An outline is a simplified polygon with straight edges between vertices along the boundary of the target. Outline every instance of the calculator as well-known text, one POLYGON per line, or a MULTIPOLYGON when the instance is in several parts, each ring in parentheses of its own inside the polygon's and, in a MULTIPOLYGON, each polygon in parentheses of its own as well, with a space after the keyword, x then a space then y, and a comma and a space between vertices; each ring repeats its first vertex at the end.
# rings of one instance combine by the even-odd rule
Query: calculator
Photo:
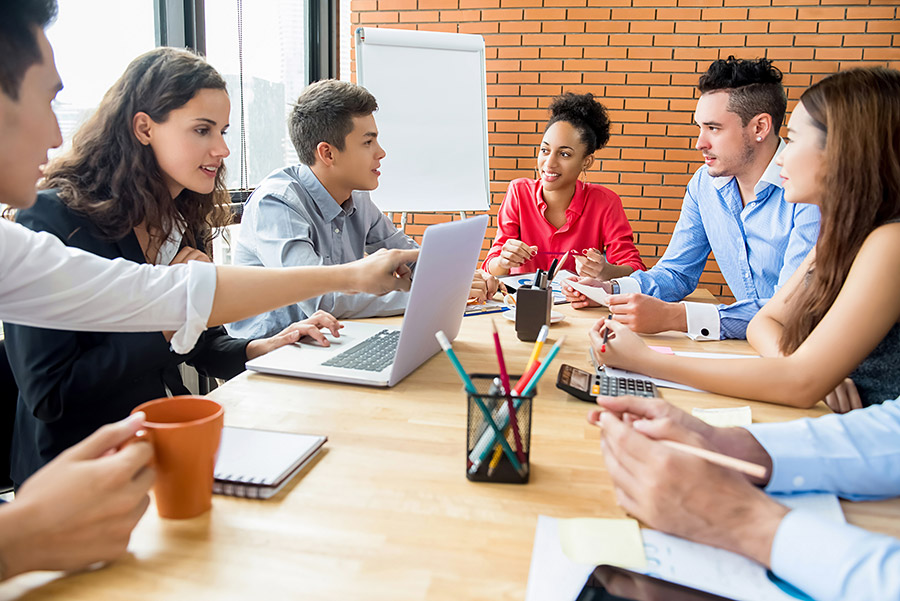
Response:
POLYGON ((650 379, 623 377, 611 377, 602 372, 593 374, 566 364, 562 364, 559 370, 557 380, 557 387, 586 402, 594 402, 596 396, 618 396, 629 395, 641 397, 652 397, 659 396, 655 385, 650 379))

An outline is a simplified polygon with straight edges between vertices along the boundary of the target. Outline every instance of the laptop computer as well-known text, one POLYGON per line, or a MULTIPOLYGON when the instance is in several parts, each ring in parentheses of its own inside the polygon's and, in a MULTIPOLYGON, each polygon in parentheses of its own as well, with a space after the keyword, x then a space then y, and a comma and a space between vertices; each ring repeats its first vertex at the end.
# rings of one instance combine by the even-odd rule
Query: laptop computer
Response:
POLYGON ((441 349, 433 335, 442 329, 451 341, 456 337, 463 317, 473 275, 488 224, 488 215, 482 215, 468 219, 429 226, 425 232, 402 325, 398 328, 364 321, 345 321, 339 338, 328 336, 331 346, 326 347, 305 343, 286 346, 247 362, 246 369, 272 374, 383 387, 392 387, 441 349))

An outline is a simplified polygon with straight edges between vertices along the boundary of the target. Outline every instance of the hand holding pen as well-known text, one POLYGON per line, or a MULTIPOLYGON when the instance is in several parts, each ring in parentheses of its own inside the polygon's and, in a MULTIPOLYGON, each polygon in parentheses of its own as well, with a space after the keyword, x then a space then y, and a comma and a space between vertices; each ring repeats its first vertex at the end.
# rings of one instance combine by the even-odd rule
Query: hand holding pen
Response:
POLYGON ((537 246, 530 246, 519 240, 514 239, 510 239, 505 242, 501 248, 500 255, 492 261, 491 270, 494 275, 503 275, 508 274, 511 269, 518 267, 529 261, 537 254, 538 250, 537 246))
POLYGON ((606 318, 596 322, 589 332, 592 352, 596 363, 652 375, 648 369, 648 363, 660 355, 647 347, 641 338, 625 325, 614 319, 606 318))
POLYGON ((609 279, 608 269, 610 265, 607 261, 605 252, 592 247, 591 249, 585 249, 581 254, 575 255, 576 273, 582 277, 588 277, 600 280, 609 279))

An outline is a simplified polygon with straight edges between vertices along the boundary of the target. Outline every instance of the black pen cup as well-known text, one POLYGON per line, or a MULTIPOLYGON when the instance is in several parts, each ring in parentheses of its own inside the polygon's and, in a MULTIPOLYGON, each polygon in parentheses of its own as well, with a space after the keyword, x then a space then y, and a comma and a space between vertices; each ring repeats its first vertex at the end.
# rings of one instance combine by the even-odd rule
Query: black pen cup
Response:
MULTIPOLYGON (((466 475, 470 481, 521 484, 527 483, 530 475, 530 442, 533 392, 525 397, 511 397, 517 429, 512 427, 509 410, 510 401, 497 386, 492 385, 497 376, 485 374, 474 374, 470 377, 478 394, 468 394, 467 427, 467 448, 466 475), (485 410, 503 434, 515 462, 499 443, 494 429, 485 417, 485 410), (495 455, 500 447, 499 456, 495 455)), ((519 377, 510 375, 511 384, 515 384, 519 377)))
POLYGON ((536 341, 542 327, 550 324, 553 301, 552 291, 549 286, 545 289, 527 286, 519 287, 516 294, 516 303, 515 326, 517 337, 523 341, 531 342, 536 341))

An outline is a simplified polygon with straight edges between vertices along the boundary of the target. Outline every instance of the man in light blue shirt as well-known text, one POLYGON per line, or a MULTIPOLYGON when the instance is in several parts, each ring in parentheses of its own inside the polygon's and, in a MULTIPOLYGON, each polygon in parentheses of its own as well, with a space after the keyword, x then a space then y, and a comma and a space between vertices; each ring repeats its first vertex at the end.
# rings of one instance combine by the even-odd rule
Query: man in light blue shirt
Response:
MULTIPOLYGON (((365 88, 346 82, 328 80, 313 83, 301 93, 289 119, 290 135, 301 163, 278 170, 262 181, 246 203, 234 254, 236 264, 272 267, 342 264, 353 261, 381 249, 418 249, 414 241, 396 228, 371 200, 367 191, 377 188, 381 162, 386 154, 377 141, 378 133, 373 113, 377 108, 377 101, 365 88)), ((322 309, 340 319, 403 314, 408 300, 409 292, 395 291, 384 295, 331 293, 229 325, 228 332, 237 337, 265 337, 322 309)), ((492 297, 497 288, 496 279, 475 271, 471 295, 475 298, 492 297)))
POLYGON ((850 500, 874 500, 900 496, 900 398, 844 414, 780 423, 754 424, 745 428, 714 428, 659 399, 616 397, 597 400, 608 411, 591 413, 588 420, 601 422, 604 432, 604 455, 619 501, 627 512, 654 528, 745 555, 770 568, 779 577, 818 601, 900 599, 900 540, 846 524, 835 523, 803 510, 788 510, 753 485, 764 485, 767 492, 788 493, 829 492, 850 500), (699 446, 768 467, 767 479, 753 483, 741 474, 660 444, 665 438, 699 446))
MULTIPOLYGON (((705 163, 689 182, 679 219, 664 255, 652 269, 608 282, 582 280, 605 288, 614 295, 609 306, 616 319, 642 334, 669 330, 684 331, 696 339, 745 338, 747 324, 767 300, 785 283, 814 245, 818 235, 819 208, 809 205, 792 205, 784 202, 782 184, 775 158, 785 146, 778 136, 787 106, 781 80, 781 73, 767 60, 744 61, 732 58, 715 61, 699 81, 700 96, 694 118, 700 129, 696 146, 703 154, 705 163), (730 305, 678 302, 695 290, 711 251, 736 301, 730 305)), ((567 291, 576 308, 592 304, 573 290, 567 291)))

